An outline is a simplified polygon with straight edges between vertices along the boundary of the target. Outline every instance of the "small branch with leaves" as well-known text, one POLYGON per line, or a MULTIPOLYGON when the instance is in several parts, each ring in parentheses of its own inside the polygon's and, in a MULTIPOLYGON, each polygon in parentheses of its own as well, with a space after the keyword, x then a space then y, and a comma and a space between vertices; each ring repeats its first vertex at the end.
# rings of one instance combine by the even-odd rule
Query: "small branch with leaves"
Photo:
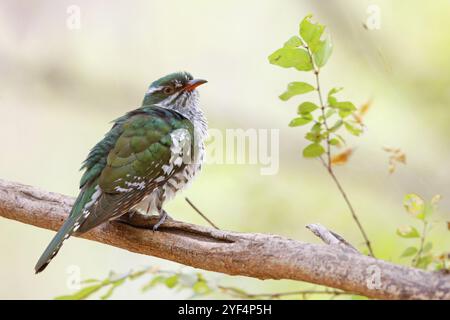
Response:
POLYGON ((430 201, 426 201, 419 195, 412 193, 407 195, 404 197, 403 204, 405 209, 409 215, 421 223, 421 230, 411 225, 406 225, 400 226, 397 230, 397 235, 405 239, 415 240, 419 239, 419 242, 417 246, 410 246, 405 249, 400 257, 405 258, 412 257, 411 264, 414 268, 428 269, 449 273, 448 265, 450 261, 450 253, 432 254, 433 243, 427 239, 429 231, 432 225, 430 218, 438 212, 438 205, 442 195, 434 195, 430 201))
POLYGON ((341 164, 343 158, 348 159, 353 149, 348 149, 335 157, 333 153, 333 148, 339 148, 346 143, 340 131, 343 126, 351 135, 360 136, 363 132, 362 115, 366 113, 370 103, 366 103, 359 111, 351 101, 338 101, 336 95, 343 88, 332 88, 328 93, 326 102, 324 101, 320 81, 321 68, 325 65, 332 53, 332 44, 329 37, 324 37, 325 26, 318 23, 311 22, 311 14, 302 20, 299 27, 299 34, 290 38, 284 45, 269 56, 269 62, 275 65, 286 68, 294 68, 299 71, 313 72, 315 80, 315 86, 305 82, 291 82, 284 93, 279 96, 281 100, 286 101, 295 96, 316 91, 318 98, 318 104, 310 101, 305 101, 298 106, 298 116, 288 124, 292 127, 296 127, 314 123, 304 137, 310 142, 303 150, 303 157, 308 158, 318 158, 321 162, 335 183, 363 237, 370 255, 374 256, 372 246, 367 234, 351 202, 347 193, 338 179, 333 168, 334 163, 341 164))
POLYGON ((212 279, 195 270, 178 270, 180 271, 166 270, 152 266, 135 271, 132 270, 123 274, 112 272, 104 279, 88 279, 81 282, 81 289, 71 294, 56 297, 57 300, 81 300, 98 297, 103 300, 108 299, 112 296, 115 291, 127 282, 141 280, 141 292, 145 293, 158 286, 163 286, 177 293, 180 293, 190 299, 214 295, 221 294, 234 298, 245 299, 279 299, 285 297, 306 299, 314 295, 326 295, 332 298, 341 295, 350 295, 351 293, 343 291, 325 288, 326 289, 314 289, 267 293, 249 293, 240 288, 220 285, 215 279, 212 279))

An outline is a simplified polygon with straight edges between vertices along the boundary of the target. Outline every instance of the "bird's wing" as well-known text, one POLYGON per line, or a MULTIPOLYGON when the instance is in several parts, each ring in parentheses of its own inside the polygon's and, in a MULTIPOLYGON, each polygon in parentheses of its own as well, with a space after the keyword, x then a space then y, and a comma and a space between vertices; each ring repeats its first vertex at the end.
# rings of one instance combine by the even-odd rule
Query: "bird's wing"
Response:
POLYGON ((42 271, 56 254, 62 245, 63 241, 74 233, 83 233, 114 217, 124 214, 143 199, 146 195, 169 179, 174 174, 182 170, 192 157, 193 143, 193 124, 178 112, 154 106, 135 110, 118 119, 108 134, 92 149, 83 165, 86 170, 82 177, 80 184, 81 190, 68 218, 46 249, 39 260, 35 268, 36 272, 42 271))
POLYGON ((124 123, 122 133, 108 154, 105 167, 100 174, 96 188, 95 200, 90 207, 83 210, 84 221, 80 226, 79 232, 85 232, 104 222, 127 212, 141 201, 146 196, 162 185, 174 175, 184 169, 185 165, 191 160, 193 141, 193 126, 191 122, 177 112, 157 107, 153 107, 144 114, 137 115, 132 117, 124 123))

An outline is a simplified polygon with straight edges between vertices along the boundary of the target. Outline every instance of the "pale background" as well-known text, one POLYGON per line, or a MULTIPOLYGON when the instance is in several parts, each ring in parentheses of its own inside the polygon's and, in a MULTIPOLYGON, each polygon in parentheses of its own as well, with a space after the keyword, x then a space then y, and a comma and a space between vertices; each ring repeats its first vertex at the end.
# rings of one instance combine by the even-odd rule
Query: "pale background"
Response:
MULTIPOLYGON (((362 1, 358 0, 286 1, 265 0, 229 1, 32 1, 5 0, 0 4, 0 177, 75 196, 80 175, 77 169, 89 150, 110 127, 110 121, 139 105, 149 82, 172 71, 186 70, 210 82, 200 88, 202 105, 213 128, 280 128, 280 172, 275 176, 260 176, 258 165, 208 165, 186 194, 222 228, 240 231, 275 233, 305 241, 319 242, 303 226, 317 221, 343 235, 356 246, 363 247, 360 235, 334 185, 318 162, 301 158, 301 150, 305 145, 303 128, 291 129, 286 125, 294 115, 298 101, 282 102, 277 97, 291 80, 311 80, 310 75, 269 65, 266 57, 297 31, 299 21, 309 12, 329 27, 335 44, 334 53, 323 72, 323 87, 344 86, 343 96, 360 105, 372 97, 373 105, 366 118, 368 130, 364 136, 349 142, 358 148, 349 165, 336 169, 354 204, 379 256, 398 263, 407 263, 398 256, 411 242, 395 236, 395 227, 412 221, 401 208, 403 195, 414 191, 428 198, 437 193, 443 194, 442 210, 431 236, 437 251, 449 248, 450 242, 443 222, 450 219, 450 151, 449 147, 450 57, 450 1, 362 1), (408 163, 390 176, 387 171, 387 155, 381 148, 385 145, 399 147, 407 153, 408 163), (377 4, 381 10, 381 30, 368 31, 362 27, 369 4, 377 4), (68 5, 81 7, 81 30, 71 30, 66 27, 68 5)), ((50 298, 72 292, 66 286, 67 266, 80 265, 83 278, 105 278, 110 270, 122 272, 145 265, 157 265, 178 271, 179 265, 79 239, 70 239, 43 275, 33 275, 34 264, 54 233, 0 218, 0 298, 50 298)), ((252 292, 282 291, 313 287, 289 281, 261 281, 245 278, 223 276, 222 283, 241 287, 252 292)), ((137 283, 118 288, 115 298, 182 298, 186 296, 160 287, 147 294, 141 294, 137 283)), ((167 208, 179 220, 205 224, 179 196, 167 208)))

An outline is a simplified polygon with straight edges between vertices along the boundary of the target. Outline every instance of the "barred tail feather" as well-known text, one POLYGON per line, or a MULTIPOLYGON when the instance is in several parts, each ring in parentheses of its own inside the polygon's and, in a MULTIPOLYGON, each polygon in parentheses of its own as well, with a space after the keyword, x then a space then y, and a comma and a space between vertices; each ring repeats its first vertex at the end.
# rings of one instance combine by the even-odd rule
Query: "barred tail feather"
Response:
POLYGON ((87 214, 84 214, 84 209, 95 201, 97 187, 91 186, 83 189, 76 200, 68 218, 49 244, 39 259, 35 267, 35 274, 42 272, 56 255, 62 246, 64 241, 77 231, 87 218, 87 214))
POLYGON ((70 217, 66 221, 61 228, 54 237, 45 250, 38 261, 35 267, 35 272, 36 274, 43 271, 51 261, 56 255, 62 246, 64 241, 73 233, 76 223, 77 219, 74 217, 70 217))

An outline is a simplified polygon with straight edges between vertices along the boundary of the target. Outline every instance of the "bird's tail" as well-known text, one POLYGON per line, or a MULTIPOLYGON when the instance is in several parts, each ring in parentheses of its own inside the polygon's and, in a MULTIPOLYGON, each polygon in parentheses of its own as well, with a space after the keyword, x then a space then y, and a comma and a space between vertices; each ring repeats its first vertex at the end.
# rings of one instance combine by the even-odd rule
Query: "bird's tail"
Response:
POLYGON ((44 252, 39 259, 35 267, 35 274, 42 272, 56 255, 62 246, 64 241, 77 231, 86 219, 86 216, 83 216, 83 210, 86 204, 92 198, 95 191, 95 187, 89 187, 82 190, 76 200, 69 216, 47 247, 44 252))
POLYGON ((44 270, 50 262, 56 255, 62 246, 64 241, 74 232, 74 227, 76 223, 76 217, 70 216, 65 222, 49 244, 39 259, 35 267, 35 272, 36 274, 44 270))

